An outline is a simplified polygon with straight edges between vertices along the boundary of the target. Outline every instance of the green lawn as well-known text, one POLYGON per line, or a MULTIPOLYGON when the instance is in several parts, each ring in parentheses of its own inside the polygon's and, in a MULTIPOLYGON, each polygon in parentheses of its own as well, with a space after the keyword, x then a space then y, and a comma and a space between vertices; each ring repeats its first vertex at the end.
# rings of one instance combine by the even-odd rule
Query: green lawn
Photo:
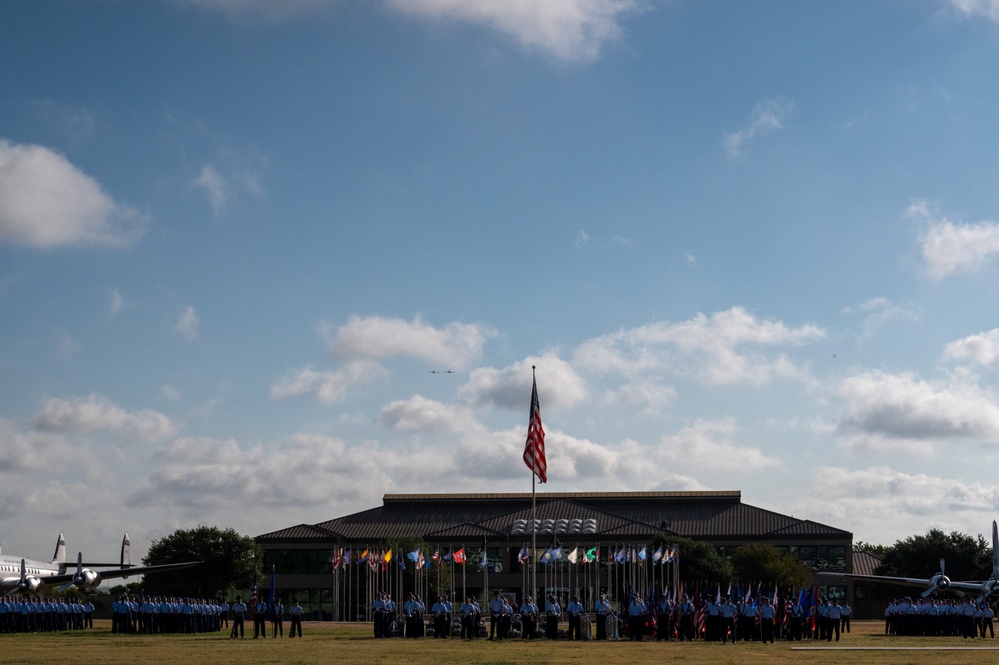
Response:
POLYGON ((227 633, 205 635, 119 636, 110 634, 109 622, 97 622, 97 630, 80 633, 26 634, 0 635, 0 662, 66 664, 70 663, 107 664, 137 663, 145 665, 164 663, 204 664, 240 663, 292 665, 302 663, 392 663, 396 665, 506 663, 619 663, 668 662, 689 665, 735 663, 758 663, 766 665, 874 663, 888 665, 960 663, 964 665, 999 662, 999 651, 985 650, 957 651, 922 651, 902 650, 897 647, 953 647, 959 649, 999 648, 997 640, 963 640, 959 638, 892 638, 884 636, 882 622, 854 622, 853 632, 838 642, 808 642, 767 644, 747 643, 738 644, 655 642, 559 642, 511 640, 502 642, 425 639, 417 640, 398 639, 374 640, 369 625, 355 624, 305 623, 303 639, 231 640, 227 633), (843 651, 847 647, 887 647, 891 650, 843 651), (817 646, 829 649, 820 651, 791 650, 793 646, 817 646))

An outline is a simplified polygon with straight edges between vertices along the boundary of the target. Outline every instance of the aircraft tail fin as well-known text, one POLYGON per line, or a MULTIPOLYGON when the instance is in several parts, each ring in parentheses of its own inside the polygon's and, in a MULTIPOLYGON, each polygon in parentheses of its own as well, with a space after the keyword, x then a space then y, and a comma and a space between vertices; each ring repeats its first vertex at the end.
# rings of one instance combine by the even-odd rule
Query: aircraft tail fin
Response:
POLYGON ((63 533, 60 533, 58 537, 56 546, 52 561, 51 563, 59 564, 60 568, 64 567, 66 559, 66 545, 63 533))
POLYGON ((130 556, 130 541, 127 532, 124 535, 121 548, 120 565, 123 568, 131 567, 130 556))

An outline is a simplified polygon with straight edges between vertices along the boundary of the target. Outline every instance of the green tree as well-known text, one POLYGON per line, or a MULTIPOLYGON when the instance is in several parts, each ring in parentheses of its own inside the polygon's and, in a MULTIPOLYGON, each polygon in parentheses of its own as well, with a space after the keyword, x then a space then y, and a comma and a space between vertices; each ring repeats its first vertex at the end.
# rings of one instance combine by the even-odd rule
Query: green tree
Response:
POLYGON ((231 528, 223 530, 216 527, 199 526, 193 529, 176 531, 160 540, 154 540, 147 555, 143 560, 143 565, 155 565, 193 561, 202 561, 200 565, 173 571, 150 574, 145 577, 144 586, 146 593, 157 595, 178 595, 204 597, 214 597, 227 594, 232 589, 247 588, 256 582, 261 575, 262 565, 262 550, 251 537, 241 535, 231 528))
POLYGON ((788 553, 783 553, 769 543, 751 543, 736 549, 730 558, 734 577, 744 583, 760 582, 769 588, 775 586, 800 588, 811 583, 813 575, 808 568, 788 553))
POLYGON ((718 583, 730 581, 732 574, 731 565, 720 555, 715 547, 707 543, 664 534, 656 534, 649 545, 650 551, 654 551, 661 546, 665 549, 675 548, 679 559, 679 569, 680 579, 687 584, 698 582, 718 583))
POLYGON ((899 541, 885 550, 880 566, 875 570, 875 574, 892 576, 930 578, 940 570, 940 560, 945 559, 945 574, 953 580, 980 580, 989 578, 992 568, 992 554, 990 546, 980 533, 977 538, 954 531, 948 534, 936 528, 921 536, 913 536, 899 541))

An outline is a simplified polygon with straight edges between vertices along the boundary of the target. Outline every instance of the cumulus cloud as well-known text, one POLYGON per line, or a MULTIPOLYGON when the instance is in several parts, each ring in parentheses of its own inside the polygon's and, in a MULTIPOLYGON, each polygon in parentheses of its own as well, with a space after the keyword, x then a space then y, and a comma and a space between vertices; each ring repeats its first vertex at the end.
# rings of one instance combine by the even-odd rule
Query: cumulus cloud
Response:
POLYGON ((968 360, 987 367, 994 367, 999 366, 999 328, 957 340, 946 345, 943 354, 944 360, 968 360))
POLYGON ((300 510, 315 506, 344 505, 358 509, 376 504, 386 488, 404 486, 416 491, 437 484, 439 477, 436 472, 449 466, 439 455, 410 450, 404 456, 375 442, 349 447, 344 441, 327 435, 301 433, 276 443, 276 447, 244 446, 234 439, 186 438, 175 441, 154 456, 157 466, 148 479, 131 493, 129 500, 139 506, 172 506, 200 519, 208 512, 221 516, 248 504, 271 509, 300 510))
POLYGON ((775 130, 782 129, 784 121, 790 116, 794 108, 793 103, 787 100, 773 99, 762 99, 754 108, 747 126, 735 132, 726 135, 724 141, 726 152, 733 157, 741 156, 747 144, 760 135, 775 130))
POLYGON ((530 406, 529 398, 532 390, 532 366, 536 366, 540 379, 539 396, 542 412, 548 407, 560 408, 573 406, 583 400, 587 394, 586 383, 570 364, 552 353, 537 357, 530 357, 502 369, 488 368, 477 368, 470 373, 469 381, 459 389, 459 397, 467 403, 478 406, 496 406, 512 409, 521 409, 526 413, 530 406))
POLYGON ((198 337, 200 322, 200 317, 192 306, 185 306, 182 311, 174 327, 175 332, 179 333, 186 341, 195 341, 198 337))
POLYGON ((481 354, 485 341, 496 334, 495 330, 474 324, 450 323, 440 329, 425 323, 418 318, 408 321, 396 318, 352 316, 346 324, 334 330, 327 326, 322 326, 320 330, 330 341, 334 354, 347 358, 369 358, 373 359, 401 356, 420 358, 435 364, 445 365, 450 368, 464 368, 481 354))
POLYGON ((974 534, 987 532, 988 522, 981 516, 993 514, 999 503, 999 487, 926 474, 910 474, 882 466, 854 470, 837 467, 827 467, 816 470, 808 481, 809 492, 796 491, 793 497, 787 497, 799 511, 814 520, 831 524, 850 524, 856 538, 870 542, 889 545, 896 540, 937 527, 946 532, 957 531, 974 534))
POLYGON ((311 366, 289 371, 271 386, 271 397, 278 400, 302 396, 311 396, 324 405, 331 405, 342 401, 351 387, 384 375, 387 371, 377 363, 366 361, 349 362, 339 369, 322 371, 315 369, 311 366))
POLYGON ((899 450, 928 453, 933 443, 957 438, 978 440, 983 443, 999 444, 999 409, 994 395, 974 384, 955 378, 943 383, 931 383, 917 378, 911 373, 892 374, 878 371, 872 371, 848 377, 840 382, 837 392, 846 402, 846 407, 838 422, 838 430, 847 437, 845 442, 848 446, 868 450, 899 450))
POLYGON ((63 155, 43 146, 12 143, 0 138, 0 243, 43 249, 71 246, 93 246, 124 248, 133 243, 142 233, 141 216, 134 210, 113 200, 103 189, 98 182, 75 167, 63 155))
POLYGON ((752 471, 780 464, 777 458, 765 456, 759 448, 739 446, 730 440, 735 430, 735 422, 731 418, 716 422, 699 421, 692 426, 683 429, 673 435, 663 435, 656 455, 664 461, 666 468, 673 468, 707 470, 739 470, 752 471))
POLYGON ((573 363, 583 369, 603 374, 610 373, 629 375, 668 370, 693 374, 706 383, 720 385, 746 384, 763 385, 778 377, 806 380, 806 373, 783 354, 771 357, 759 352, 744 352, 745 347, 794 347, 823 339, 826 332, 810 323, 793 329, 780 321, 761 320, 739 306, 708 316, 700 314, 685 322, 660 322, 594 338, 579 346, 574 354, 573 363))
POLYGON ((525 49, 544 53, 564 62, 591 61, 597 58, 605 45, 616 42, 622 34, 621 20, 643 9, 647 3, 636 0, 547 0, 541 3, 534 0, 506 0, 500 3, 489 0, 386 0, 386 5, 397 12, 441 20, 452 20, 483 26, 512 38, 525 49))
POLYGON ((911 204, 907 210, 906 216, 926 227, 920 238, 922 256, 929 274, 933 278, 938 280, 958 272, 969 272, 979 269, 990 259, 999 252, 999 223, 991 221, 983 221, 971 224, 960 224, 935 214, 927 201, 920 200, 911 204))
POLYGON ((419 395, 415 395, 407 400, 398 400, 385 405, 375 420, 382 426, 404 432, 423 433, 448 432, 458 432, 468 434, 473 431, 485 432, 470 410, 464 407, 456 406, 429 399, 419 395))
POLYGON ((84 397, 75 397, 66 399, 50 398, 44 401, 35 413, 32 421, 34 429, 46 432, 71 433, 82 433, 94 431, 105 431, 116 432, 135 437, 143 441, 152 441, 170 436, 176 431, 176 425, 166 415, 147 409, 131 412, 115 404, 105 396, 94 394, 84 397))
POLYGON ((616 389, 609 390, 605 393, 603 402, 608 405, 638 406, 648 415, 656 414, 675 401, 677 394, 676 388, 663 384, 659 379, 644 377, 639 377, 634 380, 616 389))
POLYGON ((70 464, 77 451, 69 446, 63 437, 54 432, 34 430, 25 431, 14 423, 4 418, 0 418, 0 476, 5 477, 28 473, 51 471, 70 464))

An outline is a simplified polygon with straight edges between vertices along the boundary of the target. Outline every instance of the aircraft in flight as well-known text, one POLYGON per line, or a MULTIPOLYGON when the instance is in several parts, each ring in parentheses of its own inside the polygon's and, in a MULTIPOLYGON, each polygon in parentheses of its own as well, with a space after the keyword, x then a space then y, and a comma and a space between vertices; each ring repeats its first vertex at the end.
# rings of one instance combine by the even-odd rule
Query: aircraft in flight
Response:
POLYGON ((921 597, 926 597, 939 590, 952 589, 963 595, 978 593, 978 602, 982 602, 999 592, 999 525, 993 520, 992 531, 992 573, 989 579, 981 581, 952 581, 945 574, 945 559, 940 559, 940 571, 928 579, 872 575, 863 575, 840 573, 823 573, 824 578, 833 577, 918 587, 924 587, 921 597))
POLYGON ((130 544, 128 533, 123 536, 120 564, 84 563, 82 553, 78 554, 76 570, 71 572, 67 569, 65 537, 60 532, 52 560, 46 562, 13 555, 0 554, 0 591, 7 591, 4 595, 25 594, 36 594, 53 586, 60 585, 58 590, 62 591, 74 586, 86 593, 100 593, 99 586, 103 580, 136 576, 151 572, 173 570, 197 565, 202 562, 190 562, 139 567, 132 567, 130 561, 130 544), (109 567, 109 570, 93 570, 89 567, 109 567))

